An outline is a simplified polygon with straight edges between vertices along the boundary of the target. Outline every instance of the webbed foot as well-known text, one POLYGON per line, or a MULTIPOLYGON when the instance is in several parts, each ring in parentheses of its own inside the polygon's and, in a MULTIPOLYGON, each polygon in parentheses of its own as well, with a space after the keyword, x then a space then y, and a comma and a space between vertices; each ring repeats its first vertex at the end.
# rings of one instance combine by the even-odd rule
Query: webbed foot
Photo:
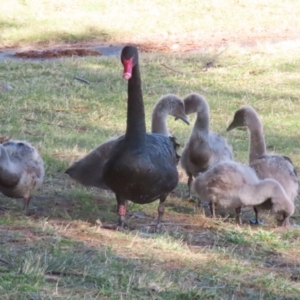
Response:
POLYGON ((262 225, 260 226, 266 225, 264 221, 257 219, 259 220, 253 219, 252 219, 248 222, 252 225, 262 225))

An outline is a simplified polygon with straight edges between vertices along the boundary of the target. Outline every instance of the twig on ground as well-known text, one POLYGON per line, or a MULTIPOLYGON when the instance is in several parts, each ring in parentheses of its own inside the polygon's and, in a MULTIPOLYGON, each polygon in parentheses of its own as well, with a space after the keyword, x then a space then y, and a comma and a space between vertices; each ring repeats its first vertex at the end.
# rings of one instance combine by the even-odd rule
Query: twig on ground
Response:
MULTIPOLYGON (((191 74, 202 73, 203 71, 207 71, 207 69, 205 69, 205 68, 200 71, 186 72, 183 71, 169 66, 163 63, 160 64, 160 65, 174 72, 185 75, 191 74)), ((202 87, 199 87, 204 91, 206 91, 206 89, 202 87)))
POLYGON ((205 66, 202 70, 205 71, 207 71, 207 69, 213 67, 216 59, 229 48, 227 47, 220 52, 214 55, 213 58, 211 58, 209 62, 207 62, 205 66))
MULTIPOLYGON (((52 125, 64 128, 64 127, 68 127, 69 126, 65 126, 58 124, 56 124, 45 122, 34 120, 35 119, 24 118, 25 121, 30 122, 39 123, 47 125, 52 125)), ((70 126, 69 128, 71 128, 70 126)))
POLYGON ((166 65, 167 64, 161 63, 162 66, 168 69, 181 74, 187 74, 187 73, 180 70, 174 68, 166 65))
POLYGON ((89 83, 91 82, 83 78, 76 76, 73 78, 79 81, 83 82, 87 84, 91 84, 89 83))
POLYGON ((9 262, 1 258, 0 257, 0 262, 6 265, 12 266, 12 263, 9 262))
POLYGON ((58 271, 52 270, 54 271, 49 271, 45 273, 46 275, 55 276, 71 276, 82 277, 85 275, 82 273, 68 272, 62 271, 58 271))
MULTIPOLYGON (((203 224, 199 224, 185 223, 170 223, 172 222, 163 223, 162 221, 161 225, 164 226, 164 225, 169 226, 186 226, 201 227, 205 222, 203 224)), ((138 226, 157 226, 157 224, 155 223, 151 223, 147 224, 135 224, 138 226)))

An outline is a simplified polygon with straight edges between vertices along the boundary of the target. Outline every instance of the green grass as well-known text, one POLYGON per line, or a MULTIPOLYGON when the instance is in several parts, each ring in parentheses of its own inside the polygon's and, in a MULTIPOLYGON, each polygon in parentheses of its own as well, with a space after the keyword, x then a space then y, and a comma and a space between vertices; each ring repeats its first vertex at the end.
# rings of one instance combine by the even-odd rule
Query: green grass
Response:
MULTIPOLYGON (((182 1, 150 1, 146 3, 140 0, 130 1, 113 0, 109 1, 88 0, 84 1, 58 0, 45 1, 31 0, 15 0, 7 1, 1 0, 0 23, 0 46, 7 47, 25 46, 32 44, 47 44, 102 41, 125 43, 129 41, 144 44, 158 43, 166 46, 165 40, 175 45, 181 42, 183 38, 198 43, 202 47, 201 42, 210 45, 205 41, 208 37, 226 42, 238 42, 241 37, 243 43, 253 42, 253 38, 262 37, 267 38, 279 36, 284 38, 292 34, 296 37, 300 27, 299 18, 300 8, 296 0, 270 2, 266 1, 252 1, 240 0, 212 1, 208 2, 192 0, 182 1)), ((166 47, 173 49, 171 44, 166 47)))
MULTIPOLYGON (((183 202, 179 197, 186 192, 186 179, 182 172, 181 183, 167 202, 162 233, 158 235, 149 233, 156 217, 157 203, 142 206, 134 204, 129 206, 128 224, 134 231, 121 233, 103 229, 98 224, 117 222, 116 201, 111 193, 82 187, 70 181, 63 173, 68 165, 111 136, 122 134, 125 129, 126 101, 126 83, 121 77, 121 65, 118 58, 95 58, 72 58, 46 62, 6 61, 0 65, 1 85, 9 83, 14 90, 0 92, 1 135, 19 139, 26 139, 36 145, 45 160, 46 176, 43 190, 36 194, 31 205, 32 216, 25 216, 21 210, 22 202, 1 196, 0 204, 8 209, 0 214, 0 257, 12 264, 0 263, 0 288, 3 299, 298 299, 300 291, 299 280, 299 234, 297 228, 286 229, 276 228, 274 218, 268 215, 263 216, 269 225, 257 229, 245 225, 237 229, 232 218, 212 220, 201 215, 194 204, 183 202), (90 86, 74 80, 74 76, 81 76, 91 81, 90 86)), ((246 131, 238 130, 227 133, 226 129, 237 109, 244 104, 252 104, 262 118, 268 147, 279 153, 290 156, 297 166, 300 164, 298 130, 300 111, 298 84, 300 57, 296 44, 281 43, 270 47, 242 48, 230 47, 219 57, 214 68, 202 71, 203 66, 215 49, 202 54, 167 55, 141 54, 141 70, 148 129, 150 126, 150 112, 158 98, 167 93, 175 93, 182 97, 193 91, 203 93, 211 106, 211 129, 224 135, 233 147, 236 159, 246 163, 248 158, 248 136, 246 131), (183 71, 178 73, 165 68, 162 64, 183 71)), ((168 123, 172 132, 183 145, 192 127, 170 118, 168 123)), ((245 210, 243 216, 246 224, 253 214, 251 210, 245 210)), ((296 212, 291 220, 299 224, 299 209, 296 201, 296 212)))

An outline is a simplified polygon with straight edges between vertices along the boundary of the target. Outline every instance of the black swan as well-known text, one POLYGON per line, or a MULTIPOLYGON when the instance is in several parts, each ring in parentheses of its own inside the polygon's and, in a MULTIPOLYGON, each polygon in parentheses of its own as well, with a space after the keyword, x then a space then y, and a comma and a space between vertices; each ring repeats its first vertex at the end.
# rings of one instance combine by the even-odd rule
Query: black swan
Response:
POLYGON ((35 190, 39 189, 42 186, 45 172, 43 161, 37 150, 32 145, 26 141, 10 140, 0 145, 0 191, 5 195, 12 198, 23 198, 25 211, 27 211, 31 197, 31 193, 35 190))
POLYGON ((236 220, 238 224, 241 224, 241 207, 245 206, 264 205, 265 202, 269 202, 271 211, 278 216, 278 225, 289 226, 289 218, 294 212, 294 204, 290 199, 280 184, 275 180, 269 178, 263 179, 259 179, 254 170, 249 166, 232 161, 224 161, 213 166, 205 172, 198 175, 194 181, 192 187, 201 199, 210 200, 211 214, 215 218, 215 205, 225 208, 236 209, 237 216, 236 220))
MULTIPOLYGON (((110 155, 111 151, 116 144, 118 137, 116 137, 104 142, 78 161, 74 162, 65 172, 67 174, 73 179, 85 186, 91 186, 109 190, 108 186, 104 183, 103 176, 103 167, 110 155)), ((167 120, 169 114, 189 124, 189 120, 185 113, 184 103, 180 98, 172 94, 167 94, 159 99, 155 105, 152 114, 152 133, 158 133, 167 136, 171 136, 167 126, 167 120)))
POLYGON ((103 175, 104 180, 110 189, 115 193, 118 207, 119 221, 119 228, 123 228, 125 220, 126 208, 126 201, 129 200, 136 203, 143 204, 149 203, 159 199, 157 230, 159 227, 164 211, 164 203, 169 193, 177 186, 178 180, 178 175, 177 166, 178 156, 176 152, 177 145, 173 138, 168 137, 158 134, 150 134, 146 133, 145 117, 140 74, 138 60, 138 51, 136 47, 132 46, 126 46, 122 49, 121 56, 121 61, 124 67, 124 71, 123 76, 128 82, 127 120, 126 135, 119 138, 115 146, 109 159, 104 166, 103 175))
POLYGON ((210 109, 208 104, 204 97, 196 93, 191 93, 183 100, 185 105, 186 115, 197 112, 197 118, 189 138, 181 155, 180 163, 183 169, 185 170, 188 177, 188 198, 191 198, 191 185, 193 178, 197 176, 199 172, 204 172, 218 162, 228 160, 233 160, 232 148, 227 144, 226 139, 221 136, 220 135, 210 131, 209 127, 210 113, 210 109))
MULTIPOLYGON (((288 157, 267 153, 262 123, 256 111, 250 105, 245 105, 235 112, 234 119, 227 129, 229 131, 240 126, 246 126, 250 134, 249 153, 249 165, 253 168, 260 179, 271 178, 279 182, 282 186, 288 196, 293 202, 298 194, 299 181, 298 180, 297 173, 291 161, 288 157)), ((255 215, 255 220, 251 223, 259 224, 258 214, 258 210, 265 209, 271 209, 270 201, 254 207, 255 215)))

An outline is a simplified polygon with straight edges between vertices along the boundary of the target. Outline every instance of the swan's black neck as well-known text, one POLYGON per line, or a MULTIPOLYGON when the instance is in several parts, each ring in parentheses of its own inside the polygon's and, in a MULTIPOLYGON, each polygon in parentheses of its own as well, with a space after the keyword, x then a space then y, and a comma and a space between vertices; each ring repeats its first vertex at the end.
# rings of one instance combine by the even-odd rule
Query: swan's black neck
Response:
POLYGON ((132 68, 132 77, 128 81, 128 91, 127 114, 127 127, 125 137, 126 141, 134 141, 135 143, 139 143, 145 139, 146 128, 145 119, 144 105, 143 100, 141 82, 140 73, 138 63, 132 68))

